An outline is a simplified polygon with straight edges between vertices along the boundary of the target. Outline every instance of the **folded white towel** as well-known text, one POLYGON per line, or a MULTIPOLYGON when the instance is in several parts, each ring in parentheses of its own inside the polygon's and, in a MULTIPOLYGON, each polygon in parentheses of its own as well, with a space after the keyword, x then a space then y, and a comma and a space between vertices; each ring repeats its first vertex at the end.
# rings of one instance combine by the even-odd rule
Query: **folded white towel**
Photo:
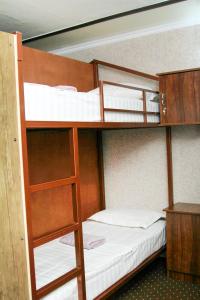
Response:
MULTIPOLYGON (((100 236, 97 236, 89 234, 83 234, 83 245, 84 249, 85 249, 89 250, 100 246, 105 243, 105 238, 100 236)), ((64 236, 59 240, 60 242, 70 246, 74 246, 75 244, 74 237, 74 233, 70 233, 64 236)))

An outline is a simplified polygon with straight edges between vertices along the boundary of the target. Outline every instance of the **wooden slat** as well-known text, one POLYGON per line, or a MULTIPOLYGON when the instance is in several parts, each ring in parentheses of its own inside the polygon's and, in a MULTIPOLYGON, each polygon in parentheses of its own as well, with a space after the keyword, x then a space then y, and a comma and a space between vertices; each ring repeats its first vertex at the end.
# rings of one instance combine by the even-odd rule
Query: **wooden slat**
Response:
POLYGON ((168 201, 169 207, 172 207, 174 203, 173 185, 173 171, 172 154, 172 144, 171 127, 166 127, 166 142, 167 160, 167 167, 168 185, 168 201))
POLYGON ((16 36, 9 34, 0 32, 0 121, 1 130, 0 135, 0 208, 1 213, 0 220, 1 251, 0 280, 0 298, 3 300, 13 299, 20 300, 25 300, 30 299, 29 288, 30 284, 27 267, 27 255, 26 221, 24 215, 24 205, 25 201, 24 196, 23 175, 21 139, 20 116, 18 108, 19 106, 19 99, 17 89, 18 72, 17 67, 17 49, 16 36))
POLYGON ((142 72, 132 69, 128 68, 113 64, 99 60, 93 60, 92 63, 104 66, 115 69, 117 69, 117 70, 129 73, 133 75, 144 77, 149 79, 158 81, 159 80, 158 77, 153 75, 142 72))
POLYGON ((77 128, 73 128, 71 132, 71 143, 73 146, 73 158, 75 175, 79 179, 75 185, 73 185, 73 204, 74 220, 80 224, 79 231, 78 229, 75 233, 75 240, 76 258, 77 266, 81 271, 77 279, 78 279, 78 290, 79 300, 86 300, 86 292, 85 279, 84 262, 83 241, 82 227, 81 222, 82 222, 81 213, 80 187, 80 176, 79 155, 78 135, 78 131, 77 128))
POLYGON ((137 128, 150 127, 150 128, 159 126, 158 125, 158 123, 150 122, 146 124, 143 122, 99 122, 101 121, 95 122, 69 122, 49 121, 26 121, 26 128, 32 129, 43 128, 73 128, 71 127, 78 128, 100 128, 111 129, 118 128, 116 129, 125 128, 137 128))
POLYGON ((102 81, 103 84, 106 84, 115 86, 124 88, 129 89, 135 90, 143 92, 143 91, 148 92, 155 93, 159 93, 159 91, 155 90, 148 89, 144 88, 139 88, 139 87, 126 84, 124 84, 108 81, 102 81))
POLYGON ((55 280, 44 286, 38 290, 37 289, 36 295, 36 299, 41 299, 39 298, 43 297, 64 284, 78 276, 81 272, 82 271, 78 268, 76 268, 72 270, 61 276, 55 280))
POLYGON ((104 175, 104 171, 103 154, 103 150, 102 135, 102 131, 100 130, 98 130, 97 135, 97 140, 98 158, 98 163, 99 175, 100 193, 100 209, 102 210, 106 208, 105 197, 105 190, 104 175))
POLYGON ((134 113, 148 115, 148 114, 151 115, 159 115, 159 113, 157 112, 149 112, 141 110, 142 111, 138 110, 130 109, 125 109, 109 108, 104 108, 104 111, 117 112, 125 112, 134 113))
POLYGON ((50 241, 60 237, 73 231, 77 231, 79 228, 80 227, 78 223, 74 223, 76 224, 66 226, 66 227, 60 229, 51 233, 45 235, 41 237, 34 239, 33 244, 34 247, 37 247, 50 241))
POLYGON ((100 81, 99 84, 99 88, 100 104, 100 112, 101 120, 103 123, 105 119, 104 110, 104 92, 103 85, 103 81, 100 81))
POLYGON ((72 176, 72 177, 67 178, 53 181, 41 183, 40 184, 30 185, 30 191, 31 193, 44 190, 51 189, 62 186, 73 184, 77 182, 77 178, 76 176, 72 176))

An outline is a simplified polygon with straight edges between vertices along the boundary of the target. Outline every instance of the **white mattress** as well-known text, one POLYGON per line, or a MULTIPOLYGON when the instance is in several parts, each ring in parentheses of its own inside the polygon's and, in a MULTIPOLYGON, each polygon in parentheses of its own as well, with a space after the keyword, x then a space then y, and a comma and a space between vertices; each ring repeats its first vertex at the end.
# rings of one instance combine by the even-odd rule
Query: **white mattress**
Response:
MULTIPOLYGON (((27 121, 101 121, 100 112, 100 100, 98 94, 77 92, 62 90, 50 86, 30 83, 24 83, 25 113, 25 117, 27 121)), ((143 102, 139 96, 130 96, 120 97, 113 93, 110 92, 104 95, 104 104, 105 108, 110 108, 143 110, 143 102)), ((105 121, 114 122, 143 122, 144 118, 142 114, 120 112, 105 112, 105 121)), ((155 112, 159 112, 159 105, 149 100, 153 98, 154 93, 148 93, 147 98, 147 111, 155 112)), ((159 122, 159 116, 149 115, 148 118, 148 122, 159 122)))
MULTIPOLYGON (((98 248, 90 250, 84 250, 86 281, 87 300, 92 300, 98 295, 125 275, 134 269, 150 255, 165 245, 165 220, 159 220, 147 229, 122 227, 109 225, 91 221, 87 221, 83 223, 83 232, 106 237, 106 243, 98 248)), ((75 267, 75 256, 74 247, 68 246, 61 243, 57 239, 35 249, 35 257, 36 277, 37 289, 62 275, 71 269, 75 267)), ((41 299, 47 300, 73 300, 78 299, 76 278, 60 287, 41 299)))

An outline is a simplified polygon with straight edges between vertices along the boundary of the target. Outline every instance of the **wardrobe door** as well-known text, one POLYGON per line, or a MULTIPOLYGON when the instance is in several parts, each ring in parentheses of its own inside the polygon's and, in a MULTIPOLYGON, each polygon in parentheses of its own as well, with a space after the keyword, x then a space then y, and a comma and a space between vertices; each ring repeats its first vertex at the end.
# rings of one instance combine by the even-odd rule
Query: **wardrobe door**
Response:
POLYGON ((160 76, 160 86, 161 108, 160 106, 161 114, 161 124, 189 124, 200 123, 200 70, 195 71, 191 71, 168 74, 160 76))

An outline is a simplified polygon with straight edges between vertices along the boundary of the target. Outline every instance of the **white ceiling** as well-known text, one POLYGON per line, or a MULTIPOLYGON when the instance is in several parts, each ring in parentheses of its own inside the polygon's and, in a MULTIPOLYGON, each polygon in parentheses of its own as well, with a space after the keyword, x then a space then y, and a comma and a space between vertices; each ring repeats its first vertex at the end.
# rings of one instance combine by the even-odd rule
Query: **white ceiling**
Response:
MULTIPOLYGON (((115 14, 161 2, 169 2, 163 0, 85 0, 0 0, 0 30, 9 32, 18 31, 23 32, 23 39, 25 39, 87 22, 115 14)), ((61 54, 63 47, 67 53, 66 49, 94 42, 102 39, 114 37, 118 38, 119 35, 134 32, 139 32, 150 28, 154 29, 164 26, 176 23, 185 24, 195 24, 200 23, 200 0, 188 0, 179 3, 120 18, 91 26, 86 27, 49 38, 47 38, 27 44, 33 47, 51 51, 57 49, 61 49, 61 54)))
POLYGON ((145 6, 165 1, 163 0, 90 0, 14 0, 0 0, 0 30, 9 32, 18 31, 22 31, 24 39, 46 33, 68 27, 83 23, 100 18, 145 6))

